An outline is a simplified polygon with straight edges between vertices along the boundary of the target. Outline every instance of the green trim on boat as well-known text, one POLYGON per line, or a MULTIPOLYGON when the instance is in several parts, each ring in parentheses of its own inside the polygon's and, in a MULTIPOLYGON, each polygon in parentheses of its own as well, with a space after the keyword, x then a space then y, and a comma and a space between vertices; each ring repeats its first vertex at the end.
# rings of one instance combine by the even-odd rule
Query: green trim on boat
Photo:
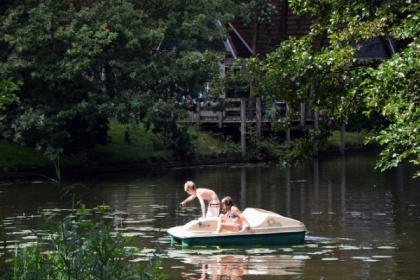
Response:
POLYGON ((239 235, 218 236, 206 237, 197 237, 177 239, 172 237, 173 241, 181 242, 183 246, 208 245, 216 245, 221 246, 225 245, 232 246, 251 246, 278 245, 299 245, 303 244, 305 237, 306 231, 300 232, 281 233, 269 234, 261 234, 239 235))

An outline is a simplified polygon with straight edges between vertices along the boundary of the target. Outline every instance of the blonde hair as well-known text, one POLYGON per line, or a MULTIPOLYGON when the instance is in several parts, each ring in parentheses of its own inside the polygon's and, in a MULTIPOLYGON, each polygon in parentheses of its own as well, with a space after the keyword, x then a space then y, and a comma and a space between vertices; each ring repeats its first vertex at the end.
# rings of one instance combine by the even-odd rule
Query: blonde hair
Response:
POLYGON ((195 186, 194 182, 190 181, 187 181, 184 186, 184 190, 186 191, 190 189, 195 190, 196 190, 196 186, 195 186))

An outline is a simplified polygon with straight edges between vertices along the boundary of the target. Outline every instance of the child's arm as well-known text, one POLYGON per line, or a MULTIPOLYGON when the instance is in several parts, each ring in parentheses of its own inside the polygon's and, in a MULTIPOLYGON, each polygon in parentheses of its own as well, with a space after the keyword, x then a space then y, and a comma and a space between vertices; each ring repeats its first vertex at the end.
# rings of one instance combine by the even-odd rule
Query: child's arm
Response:
POLYGON ((245 228, 245 229, 249 230, 247 229, 250 229, 250 225, 246 218, 245 217, 241 215, 242 217, 245 228))
POLYGON ((206 217, 206 206, 203 198, 199 192, 197 192, 197 198, 199 199, 202 211, 202 216, 205 217, 206 217))
POLYGON ((188 197, 183 201, 180 203, 182 207, 186 206, 187 202, 189 202, 193 200, 194 198, 195 200, 196 195, 194 194, 188 197))
POLYGON ((245 229, 250 229, 250 225, 246 218, 242 215, 242 213, 239 209, 235 207, 234 209, 232 207, 232 211, 233 209, 234 211, 234 214, 240 218, 242 222, 245 229))

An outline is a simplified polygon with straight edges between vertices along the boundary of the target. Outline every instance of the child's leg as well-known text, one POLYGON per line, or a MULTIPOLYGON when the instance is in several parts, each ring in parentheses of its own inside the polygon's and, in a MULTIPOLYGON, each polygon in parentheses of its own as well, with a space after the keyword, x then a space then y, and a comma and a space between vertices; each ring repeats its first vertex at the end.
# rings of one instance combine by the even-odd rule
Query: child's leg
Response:
POLYGON ((235 224, 229 223, 222 223, 220 231, 237 232, 241 231, 240 230, 239 226, 235 224))
POLYGON ((236 232, 240 231, 240 229, 237 224, 233 223, 233 221, 229 218, 225 216, 219 216, 218 224, 215 233, 220 233, 222 230, 236 232))
POLYGON ((217 227, 215 231, 215 233, 220 233, 222 225, 223 224, 225 223, 228 218, 226 216, 222 215, 220 215, 218 219, 218 222, 217 227))

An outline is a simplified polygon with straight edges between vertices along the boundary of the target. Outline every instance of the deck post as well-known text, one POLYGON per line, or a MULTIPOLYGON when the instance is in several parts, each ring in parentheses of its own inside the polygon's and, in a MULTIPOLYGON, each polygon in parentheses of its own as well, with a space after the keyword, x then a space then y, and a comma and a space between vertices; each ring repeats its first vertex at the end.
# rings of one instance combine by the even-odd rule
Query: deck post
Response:
POLYGON ((247 185, 247 170, 245 165, 244 164, 241 168, 241 189, 240 193, 241 201, 241 205, 246 205, 246 201, 247 185))
POLYGON ((199 100, 197 103, 197 110, 196 108, 197 112, 196 125, 197 130, 200 130, 201 124, 201 105, 199 100))
POLYGON ((344 123, 341 127, 340 132, 340 154, 344 154, 345 148, 345 125, 344 123))
POLYGON ((302 129, 305 127, 306 121, 305 106, 305 104, 303 103, 301 103, 300 116, 300 125, 302 129))
MULTIPOLYGON (((313 179, 314 193, 314 197, 313 197, 316 207, 320 207, 319 206, 319 199, 320 195, 319 186, 319 161, 317 157, 313 159, 313 179)), ((317 208, 316 208, 318 212, 320 210, 317 208)))
POLYGON ((247 98, 243 97, 241 99, 241 125, 240 129, 241 135, 241 150, 242 160, 245 161, 246 159, 246 116, 246 99, 247 98))
POLYGON ((291 201, 292 201, 291 195, 292 191, 291 186, 291 169, 288 165, 285 169, 285 192, 284 194, 286 203, 286 212, 287 216, 290 216, 292 205, 291 201))
MULTIPOLYGON (((225 110, 219 109, 218 114, 218 127, 219 129, 223 127, 223 123, 224 111, 225 110)), ((218 103, 220 105, 224 103, 224 98, 219 98, 218 103)))
MULTIPOLYGON (((291 130, 289 126, 286 130, 286 142, 289 143, 290 143, 291 139, 291 130)), ((286 114, 288 114, 290 110, 290 106, 286 103, 286 114)))
POLYGON ((261 98, 262 97, 258 96, 256 98, 256 121, 257 133, 256 138, 257 154, 259 157, 260 151, 261 132, 262 130, 262 107, 261 98))
MULTIPOLYGON (((319 126, 319 110, 316 110, 314 113, 314 127, 316 131, 318 130, 319 126)), ((313 154, 314 156, 318 156, 318 146, 316 142, 314 144, 313 150, 313 154)))

